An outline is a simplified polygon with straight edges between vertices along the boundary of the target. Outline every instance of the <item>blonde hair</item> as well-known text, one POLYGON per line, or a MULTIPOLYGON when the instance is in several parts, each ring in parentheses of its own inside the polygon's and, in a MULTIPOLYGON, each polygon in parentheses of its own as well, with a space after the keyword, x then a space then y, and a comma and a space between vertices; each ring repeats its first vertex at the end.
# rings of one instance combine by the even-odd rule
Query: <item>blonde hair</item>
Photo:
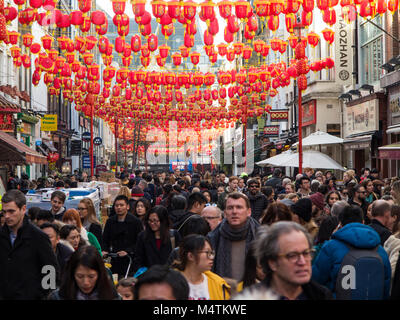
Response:
POLYGON ((86 217, 85 216, 85 220, 89 221, 91 223, 97 224, 101 225, 100 221, 98 220, 93 202, 90 198, 85 198, 81 200, 80 203, 82 203, 86 206, 88 213, 86 217))
POLYGON ((286 198, 290 200, 292 200, 297 197, 299 196, 295 193, 290 193, 288 194, 287 194, 286 198))
POLYGON ((355 171, 351 169, 349 171, 348 169, 345 173, 349 176, 350 180, 353 180, 355 176, 355 171))
POLYGON ((130 189, 126 186, 122 186, 119 191, 117 195, 117 196, 122 195, 126 196, 128 199, 129 201, 131 198, 131 193, 130 189))

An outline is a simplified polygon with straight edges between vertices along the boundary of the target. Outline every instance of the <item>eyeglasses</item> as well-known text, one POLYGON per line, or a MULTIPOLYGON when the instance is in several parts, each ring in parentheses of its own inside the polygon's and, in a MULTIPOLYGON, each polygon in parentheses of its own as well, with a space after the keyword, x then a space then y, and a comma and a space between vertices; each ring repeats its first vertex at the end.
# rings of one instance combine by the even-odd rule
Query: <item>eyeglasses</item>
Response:
POLYGON ((88 208, 78 207, 77 210, 80 211, 85 210, 88 208))
POLYGON ((251 185, 247 188, 258 188, 258 186, 256 185, 251 185))
POLYGON ((205 206, 207 207, 212 206, 213 207, 218 206, 216 204, 206 203, 205 206))
POLYGON ((299 261, 300 256, 303 256, 306 261, 310 261, 312 258, 315 252, 315 250, 313 249, 308 249, 300 253, 298 252, 290 252, 286 254, 281 254, 277 256, 280 257, 284 257, 291 263, 295 263, 299 261))
POLYGON ((156 224, 160 222, 160 220, 149 220, 147 221, 151 224, 156 224))
POLYGON ((211 220, 220 218, 220 216, 209 216, 207 217, 203 217, 207 220, 211 220))
POLYGON ((205 253, 207 254, 207 258, 210 259, 214 259, 216 254, 215 251, 197 251, 200 253, 205 253))
POLYGON ((346 192, 341 193, 346 196, 347 195, 349 194, 346 192))

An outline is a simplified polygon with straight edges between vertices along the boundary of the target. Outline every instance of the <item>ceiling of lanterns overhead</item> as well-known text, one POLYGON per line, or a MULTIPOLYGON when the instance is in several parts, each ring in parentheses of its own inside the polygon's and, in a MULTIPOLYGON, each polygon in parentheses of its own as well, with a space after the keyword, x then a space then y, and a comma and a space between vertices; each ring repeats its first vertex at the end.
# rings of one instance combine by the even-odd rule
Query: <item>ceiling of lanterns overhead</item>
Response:
POLYGON ((321 40, 317 33, 310 32, 299 39, 295 32, 298 17, 303 28, 311 25, 315 13, 321 13, 326 27, 321 33, 324 41, 331 45, 334 40, 333 26, 336 22, 336 12, 340 12, 347 23, 354 21, 357 15, 367 18, 389 11, 393 13, 398 10, 398 0, 340 0, 287 0, 256 0, 252 3, 245 1, 206 1, 199 3, 191 1, 161 1, 131 0, 130 3, 140 34, 129 35, 130 18, 125 12, 128 1, 112 0, 114 14, 112 22, 117 28, 118 36, 112 44, 107 37, 108 21, 105 11, 92 9, 92 0, 78 0, 79 10, 63 10, 56 0, 14 0, 15 6, 4 7, 4 0, 0 0, 0 40, 8 44, 15 67, 32 68, 32 84, 37 85, 43 80, 51 95, 61 95, 71 102, 75 102, 75 108, 89 116, 93 110, 95 116, 102 118, 113 128, 116 120, 132 135, 135 120, 143 124, 142 134, 150 128, 156 127, 167 132, 169 121, 177 121, 177 129, 190 128, 198 131, 212 128, 215 136, 239 120, 245 122, 248 117, 261 116, 270 110, 269 99, 277 95, 279 88, 288 86, 294 78, 302 91, 308 87, 306 75, 310 70, 315 72, 334 67, 334 61, 330 57, 320 60, 305 57, 305 48, 309 46, 315 48, 321 40), (258 65, 244 63, 243 67, 214 73, 199 71, 200 53, 194 50, 194 37, 198 30, 196 17, 207 24, 203 34, 204 50, 211 65, 221 60, 233 63, 237 57, 247 61, 257 54, 258 65), (184 28, 183 44, 173 53, 167 41, 161 44, 150 23, 155 20, 160 24, 162 35, 167 39, 173 34, 178 23, 184 28), (8 31, 8 25, 17 18, 20 30, 27 30, 34 23, 62 31, 58 37, 49 34, 37 39, 28 32, 8 31), (273 50, 274 55, 285 55, 289 45, 294 51, 294 58, 288 63, 281 60, 270 63, 268 57, 273 50), (285 27, 289 34, 287 40, 273 35, 279 29, 280 15, 284 15, 285 27), (70 38, 63 31, 71 27, 77 30, 75 38, 70 38), (121 58, 122 65, 117 67, 112 63, 115 53, 121 58), (216 34, 223 32, 224 43, 215 43, 216 34), (174 68, 165 68, 166 57, 171 57, 174 68), (192 64, 192 70, 179 69, 183 62, 192 64), (131 63, 134 56, 140 57, 140 65, 131 63), (220 19, 226 20, 226 27, 220 30, 220 19), (151 71, 151 64, 157 64, 160 71, 151 71), (261 39, 256 36, 256 32, 269 35, 261 39))

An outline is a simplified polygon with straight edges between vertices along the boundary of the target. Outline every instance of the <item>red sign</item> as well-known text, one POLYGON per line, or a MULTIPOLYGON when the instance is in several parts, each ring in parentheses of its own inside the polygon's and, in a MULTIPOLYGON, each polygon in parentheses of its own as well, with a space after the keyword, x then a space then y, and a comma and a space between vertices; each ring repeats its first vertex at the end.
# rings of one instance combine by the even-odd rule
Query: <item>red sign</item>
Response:
POLYGON ((14 132, 14 128, 13 115, 12 113, 0 113, 0 131, 7 132, 14 132))
POLYGON ((264 127, 264 135, 271 137, 278 137, 279 135, 280 126, 278 125, 269 125, 264 127))
POLYGON ((303 115, 302 123, 302 127, 317 123, 316 122, 316 100, 312 100, 303 105, 302 103, 302 117, 303 115))
POLYGON ((271 121, 288 121, 289 115, 289 114, 288 110, 271 110, 270 113, 270 117, 271 121))
POLYGON ((379 150, 379 159, 397 160, 400 160, 400 150, 393 149, 391 150, 379 150))

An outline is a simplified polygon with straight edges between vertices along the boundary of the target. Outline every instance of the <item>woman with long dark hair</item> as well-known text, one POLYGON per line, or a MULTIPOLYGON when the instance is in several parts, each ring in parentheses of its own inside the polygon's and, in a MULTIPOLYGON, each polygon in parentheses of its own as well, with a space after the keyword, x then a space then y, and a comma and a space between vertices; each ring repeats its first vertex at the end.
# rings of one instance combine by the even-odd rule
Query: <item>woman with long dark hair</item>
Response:
POLYGON ((208 239, 205 236, 197 234, 191 234, 184 238, 179 248, 179 260, 175 262, 175 266, 183 274, 187 281, 190 289, 189 300, 228 300, 230 297, 230 288, 227 282, 221 277, 211 271, 214 262, 215 254, 208 239))
POLYGON ((98 251, 92 246, 82 246, 72 254, 67 264, 61 280, 60 288, 50 294, 49 299, 54 300, 120 300, 120 298, 116 291, 110 278, 105 268, 104 263, 98 251))
POLYGON ((135 203, 133 207, 133 215, 134 215, 141 220, 144 227, 145 227, 145 221, 144 219, 146 215, 151 209, 151 205, 150 203, 145 197, 138 199, 135 203))
POLYGON ((151 209, 145 216, 145 230, 140 233, 137 240, 135 254, 134 269, 136 272, 139 268, 144 267, 148 268, 156 264, 162 265, 167 263, 168 258, 171 252, 180 241, 180 237, 178 232, 174 230, 170 230, 170 222, 167 209, 163 206, 159 205, 151 209))

